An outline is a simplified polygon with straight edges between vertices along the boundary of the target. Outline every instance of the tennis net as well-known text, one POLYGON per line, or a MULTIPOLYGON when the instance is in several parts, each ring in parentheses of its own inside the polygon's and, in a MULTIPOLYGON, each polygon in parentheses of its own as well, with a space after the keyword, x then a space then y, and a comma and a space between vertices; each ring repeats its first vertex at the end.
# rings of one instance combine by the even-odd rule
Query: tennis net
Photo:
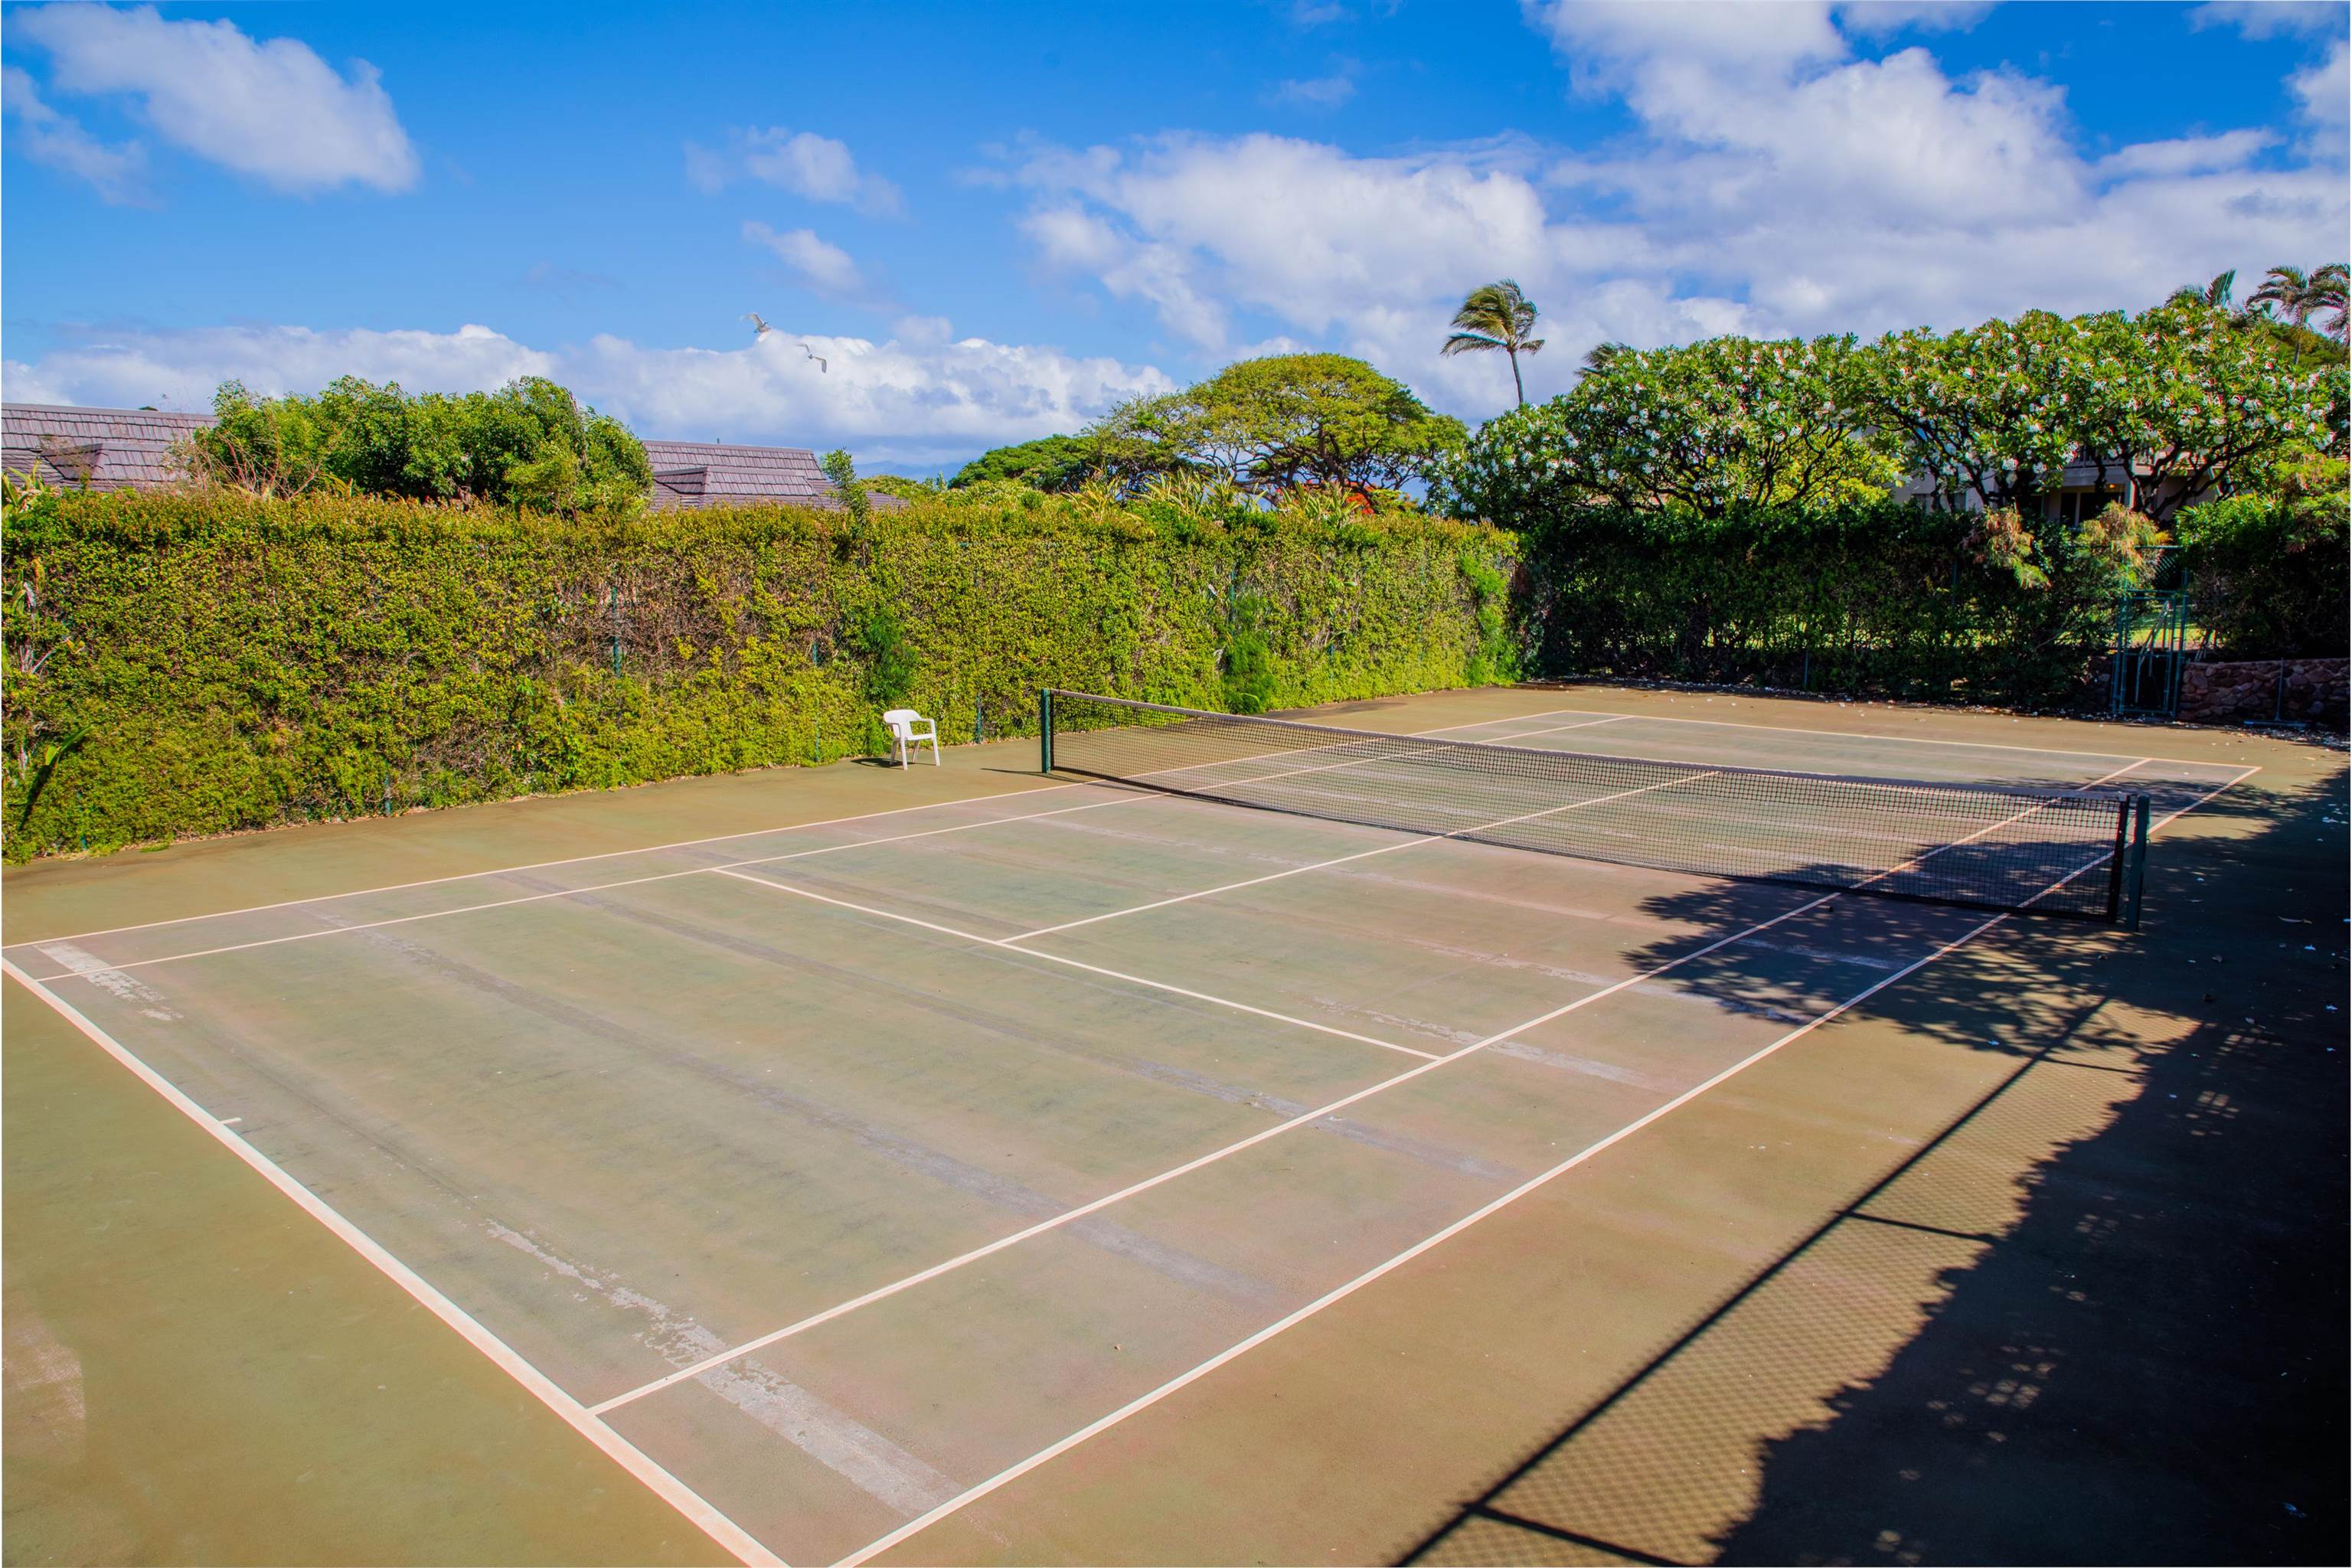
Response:
POLYGON ((1052 689, 1041 695, 1043 767, 1181 795, 1395 830, 1691 874, 1833 889, 1977 909, 2136 924, 2147 824, 2147 795, 1807 774, 1363 731, 1052 689))

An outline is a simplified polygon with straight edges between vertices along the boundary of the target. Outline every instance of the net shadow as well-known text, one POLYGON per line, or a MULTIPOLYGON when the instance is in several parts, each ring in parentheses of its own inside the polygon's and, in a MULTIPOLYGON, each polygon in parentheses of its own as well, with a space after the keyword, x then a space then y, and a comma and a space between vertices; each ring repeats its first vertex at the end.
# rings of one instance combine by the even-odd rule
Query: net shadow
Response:
POLYGON ((2346 1552, 2345 1156, 2343 968, 2341 777, 2290 798, 2216 805, 2255 828, 2244 838, 2201 842, 2164 875, 2169 920, 2139 950, 2089 937, 2031 952, 2041 978, 2025 993, 1984 953, 1919 972, 1899 993, 1904 1028, 2018 1058, 1979 1100, 1710 1308, 1398 1560, 1405 1562, 2337 1562, 2346 1552))

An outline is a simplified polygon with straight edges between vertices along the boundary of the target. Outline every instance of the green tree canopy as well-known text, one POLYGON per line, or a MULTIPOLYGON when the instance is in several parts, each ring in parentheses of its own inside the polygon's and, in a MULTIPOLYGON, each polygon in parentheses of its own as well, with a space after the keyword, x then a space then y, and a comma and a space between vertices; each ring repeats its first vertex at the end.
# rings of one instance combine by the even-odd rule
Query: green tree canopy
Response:
POLYGON ((2113 313, 2066 319, 2043 311, 1942 334, 1924 328, 1860 346, 1845 337, 1776 343, 1722 338, 1679 349, 1617 352, 1567 395, 1491 421, 1445 470, 1444 487, 1454 507, 1517 529, 1539 528, 1562 508, 1601 503, 1637 510, 1683 507, 1709 517, 1746 505, 1822 506, 1884 492, 1906 476, 1920 479, 1931 509, 2027 512, 2074 467, 2120 490, 2133 479, 2137 508, 2158 526, 2186 500, 2268 488, 2271 475, 2307 453, 2342 454, 2347 437, 2347 374, 2343 359, 2300 363, 2277 333, 2305 328, 2222 312, 2202 297, 2180 299, 2133 318, 2113 313))
POLYGON ((1409 389, 1358 359, 1329 353, 1299 353, 1242 361, 1181 393, 1135 400, 1118 408, 1091 430, 1103 472, 1129 485, 1160 474, 1220 479, 1260 496, 1316 485, 1357 490, 1392 489, 1427 476, 1441 458, 1459 447, 1466 434, 1459 420, 1432 412, 1409 389))
POLYGON ((2090 465, 2107 484, 2137 475, 2143 509, 2161 523, 2186 497, 2243 490, 2299 451, 2341 451, 2345 437, 2346 376, 2341 363, 2298 370, 2270 332, 2243 331, 2241 322, 2199 301, 2182 300, 2131 318, 2114 312, 2067 320, 2044 311, 1941 335, 1924 330, 1892 335, 1858 361, 1848 400, 1858 420, 1889 440, 1907 468, 1928 478, 1939 504, 2009 508, 2053 487, 2070 461, 2090 465))
POLYGON ((1512 411, 1487 425, 1445 472, 1445 486, 1458 508, 1518 527, 1539 526, 1541 512, 1599 501, 1634 510, 1681 505, 1710 517, 1744 504, 1821 505, 1882 495, 1902 477, 1895 462, 1855 428, 1840 398, 1856 350, 1850 337, 1770 342, 1724 337, 1683 348, 1638 351, 1618 346, 1601 374, 1587 374, 1570 393, 1534 407, 1512 411))
POLYGON ((1097 443, 1084 437, 1055 435, 990 450, 962 467, 950 481, 950 488, 960 489, 992 480, 1011 480, 1047 492, 1065 493, 1076 489, 1094 475, 1100 464, 1097 443))
POLYGON ((545 378, 525 377, 491 393, 411 395, 397 385, 344 376, 314 396, 255 397, 238 382, 225 383, 215 396, 215 425, 193 436, 194 465, 201 475, 267 494, 294 494, 329 484, 359 493, 418 500, 477 499, 525 503, 555 512, 644 498, 651 484, 650 465, 642 443, 619 422, 583 406, 567 389, 545 378))

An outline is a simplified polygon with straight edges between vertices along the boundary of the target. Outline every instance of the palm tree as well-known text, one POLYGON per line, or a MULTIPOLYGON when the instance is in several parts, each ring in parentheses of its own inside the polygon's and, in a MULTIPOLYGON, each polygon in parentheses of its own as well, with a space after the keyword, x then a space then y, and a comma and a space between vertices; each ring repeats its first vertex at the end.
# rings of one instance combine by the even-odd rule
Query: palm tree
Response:
POLYGON ((1587 376, 1606 374, 1619 359, 1634 352, 1630 345, 1621 342, 1608 341, 1595 345, 1586 353, 1582 363, 1582 374, 1587 376))
POLYGON ((2309 326, 2312 317, 2324 311, 2333 312, 2334 319, 2321 328, 2331 338, 2345 340, 2347 264, 2339 262, 2323 267, 2308 274, 2297 268, 2284 266, 2272 268, 2263 286, 2251 296, 2249 304, 2273 306, 2281 319, 2295 326, 2309 326))
POLYGON ((2332 320, 2322 323, 2322 331, 2339 343, 2347 342, 2347 324, 2352 324, 2352 308, 2347 308, 2347 291, 2352 289, 2352 263, 2337 262, 2322 267, 2312 276, 2313 314, 2325 310, 2332 313, 2332 320))
POLYGON ((1509 356, 1519 406, 1526 406, 1526 396, 1517 362, 1520 353, 1534 354, 1544 347, 1543 340, 1528 335, 1536 324, 1538 310, 1515 281, 1507 279, 1472 289, 1450 323, 1457 330, 1444 343, 1441 353, 1448 356, 1466 352, 1501 350, 1509 356))
MULTIPOLYGON (((2176 289, 2167 301, 2172 305, 2184 305, 2224 311, 2231 310, 2235 271, 2231 269, 2217 274, 2206 286, 2185 285, 2176 289)), ((2257 293, 2249 304, 2260 302, 2263 296, 2257 293)))

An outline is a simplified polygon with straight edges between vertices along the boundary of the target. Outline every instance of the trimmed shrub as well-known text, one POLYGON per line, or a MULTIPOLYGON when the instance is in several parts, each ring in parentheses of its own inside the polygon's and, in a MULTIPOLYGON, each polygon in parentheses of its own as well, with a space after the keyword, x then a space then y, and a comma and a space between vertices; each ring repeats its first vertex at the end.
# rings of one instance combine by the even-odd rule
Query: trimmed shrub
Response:
POLYGON ((5 543, 7 855, 10 858, 334 816, 840 757, 869 750, 877 707, 900 700, 937 716, 947 738, 1031 732, 1036 688, 1048 683, 1192 705, 1300 705, 1500 679, 1490 585, 1514 566, 1514 542, 1493 530, 1394 510, 1346 521, 1156 495, 1130 510, 1093 496, 938 500, 872 515, 764 508, 554 520, 533 513, 312 495, 288 501, 202 490, 149 495, 37 492, 12 506, 5 543))

